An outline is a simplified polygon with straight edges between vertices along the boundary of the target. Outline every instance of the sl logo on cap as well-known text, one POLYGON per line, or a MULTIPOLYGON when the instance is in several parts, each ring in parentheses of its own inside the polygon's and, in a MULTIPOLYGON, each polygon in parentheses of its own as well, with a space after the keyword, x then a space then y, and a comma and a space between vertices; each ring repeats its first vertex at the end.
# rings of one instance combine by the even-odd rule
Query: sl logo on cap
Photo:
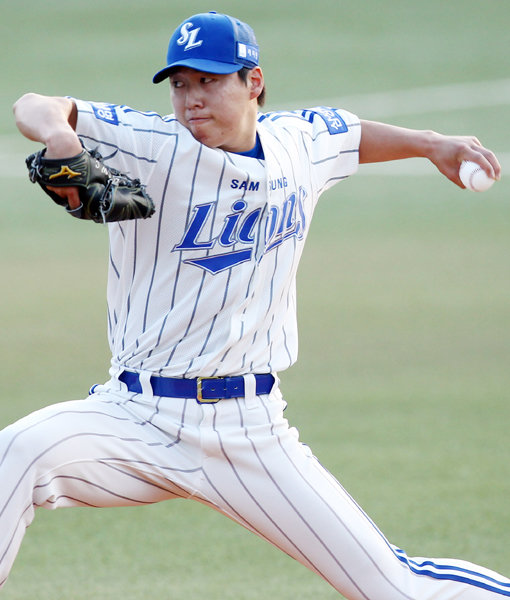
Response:
POLYGON ((200 27, 198 27, 195 29, 190 29, 194 26, 192 22, 187 22, 183 24, 180 30, 181 36, 176 42, 177 44, 181 46, 185 45, 184 51, 189 50, 198 47, 202 45, 203 40, 196 40, 200 27))

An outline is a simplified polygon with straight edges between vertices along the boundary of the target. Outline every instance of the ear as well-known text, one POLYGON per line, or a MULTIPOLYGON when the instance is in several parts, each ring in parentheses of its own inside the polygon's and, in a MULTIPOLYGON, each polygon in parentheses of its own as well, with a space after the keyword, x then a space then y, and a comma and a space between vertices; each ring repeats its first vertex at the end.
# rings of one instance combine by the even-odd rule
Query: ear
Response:
POLYGON ((263 74, 261 68, 257 66, 250 70, 247 83, 250 91, 250 99, 256 99, 261 93, 264 88, 264 79, 263 74))

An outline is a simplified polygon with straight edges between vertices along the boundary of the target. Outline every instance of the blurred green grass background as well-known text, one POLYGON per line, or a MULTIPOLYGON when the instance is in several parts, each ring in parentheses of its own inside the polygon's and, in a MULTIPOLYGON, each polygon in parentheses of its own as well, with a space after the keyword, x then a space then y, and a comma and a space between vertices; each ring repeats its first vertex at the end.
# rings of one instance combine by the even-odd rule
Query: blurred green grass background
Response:
MULTIPOLYGON (((413 160, 410 168, 361 168, 359 174, 328 192, 319 204, 299 276, 300 359, 282 378, 288 417, 320 459, 352 493, 391 540, 412 555, 462 557, 510 574, 509 522, 510 256, 510 187, 505 178, 484 195, 465 193, 413 160)), ((394 90, 427 89, 448 85, 508 81, 510 4, 501 0, 365 1, 289 1, 150 1, 1 0, 0 170, 4 187, 0 202, 1 326, 0 427, 45 404, 84 396, 91 384, 106 379, 109 357, 106 341, 105 290, 107 239, 104 227, 72 221, 24 177, 23 156, 36 148, 17 134, 11 114, 12 102, 26 90, 123 103, 138 108, 170 112, 166 85, 152 86, 151 75, 163 65, 169 33, 184 17, 210 9, 233 14, 253 25, 260 43, 270 109, 335 101, 356 113, 359 97, 363 118, 378 118, 382 106, 369 100, 384 91, 390 99, 389 121, 400 125, 477 136, 508 164, 509 95, 492 93, 466 107, 466 91, 448 95, 452 104, 413 111, 394 90)), ((175 597, 255 600, 269 596, 282 600, 339 597, 319 578, 220 516, 195 504, 178 501, 139 509, 38 511, 3 594, 4 600, 116 598, 131 600, 175 597)))

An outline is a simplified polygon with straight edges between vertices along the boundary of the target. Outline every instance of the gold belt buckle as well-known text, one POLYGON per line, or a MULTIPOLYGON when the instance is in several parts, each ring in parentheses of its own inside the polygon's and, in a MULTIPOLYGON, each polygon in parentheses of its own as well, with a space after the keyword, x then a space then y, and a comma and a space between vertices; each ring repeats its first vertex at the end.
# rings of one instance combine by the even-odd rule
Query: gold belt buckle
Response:
POLYGON ((202 380, 220 379, 220 377, 198 377, 197 380, 197 401, 201 403, 216 403, 220 400, 218 399, 204 399, 202 395, 202 380))

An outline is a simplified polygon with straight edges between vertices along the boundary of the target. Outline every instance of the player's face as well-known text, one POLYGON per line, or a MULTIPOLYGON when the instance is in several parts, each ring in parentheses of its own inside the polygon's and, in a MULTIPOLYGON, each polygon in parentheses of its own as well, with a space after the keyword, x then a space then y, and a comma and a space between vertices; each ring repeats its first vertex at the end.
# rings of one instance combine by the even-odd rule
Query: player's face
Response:
POLYGON ((257 106, 251 78, 246 83, 242 81, 237 73, 223 75, 207 73, 181 67, 170 76, 171 98, 177 120, 188 129, 198 141, 208 146, 234 152, 242 152, 250 150, 255 144, 257 106))

